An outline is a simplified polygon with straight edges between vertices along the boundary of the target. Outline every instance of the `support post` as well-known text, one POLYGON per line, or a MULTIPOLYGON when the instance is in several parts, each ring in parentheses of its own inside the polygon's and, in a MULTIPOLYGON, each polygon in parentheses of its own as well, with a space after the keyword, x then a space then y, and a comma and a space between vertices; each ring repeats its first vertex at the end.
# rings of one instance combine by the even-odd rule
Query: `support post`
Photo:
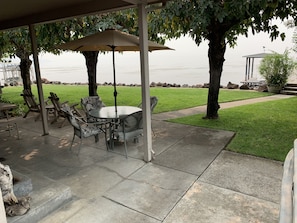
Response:
POLYGON ((34 25, 30 24, 29 27, 30 34, 31 40, 31 44, 33 55, 34 64, 36 79, 38 93, 41 110, 41 115, 43 130, 43 135, 47 135, 49 134, 48 130, 47 115, 45 107, 44 97, 42 87, 41 77, 39 64, 37 47, 36 34, 34 25))
POLYGON ((140 51, 141 74, 142 104, 143 117, 144 143, 144 161, 148 162, 151 161, 152 155, 151 150, 152 152, 152 145, 151 122, 150 99, 149 71, 148 52, 148 32, 147 21, 146 2, 138 4, 139 29, 140 51))

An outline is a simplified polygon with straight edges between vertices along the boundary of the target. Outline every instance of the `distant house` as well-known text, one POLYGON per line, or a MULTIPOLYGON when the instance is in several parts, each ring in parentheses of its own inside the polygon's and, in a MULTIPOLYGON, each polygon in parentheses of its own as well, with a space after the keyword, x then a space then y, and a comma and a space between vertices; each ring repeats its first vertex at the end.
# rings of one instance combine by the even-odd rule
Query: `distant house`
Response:
POLYGON ((8 63, 2 63, 2 65, 0 68, 0 74, 1 80, 0 78, 1 85, 5 85, 16 86, 22 84, 22 80, 20 70, 19 65, 8 63))

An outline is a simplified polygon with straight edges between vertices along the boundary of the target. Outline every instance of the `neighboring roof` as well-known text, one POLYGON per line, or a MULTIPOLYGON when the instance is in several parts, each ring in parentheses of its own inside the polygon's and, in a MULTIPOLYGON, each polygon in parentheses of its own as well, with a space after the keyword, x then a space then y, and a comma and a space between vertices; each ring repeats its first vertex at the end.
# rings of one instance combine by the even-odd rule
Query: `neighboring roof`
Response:
POLYGON ((41 23, 79 16, 90 14, 96 14, 94 13, 113 11, 119 10, 127 8, 132 8, 137 6, 137 3, 143 2, 147 2, 148 4, 159 3, 164 3, 168 0, 20 0, 5 0, 1 1, 0 14, 0 30, 2 30, 22 26, 32 24, 41 23))
POLYGON ((264 58, 266 56, 272 54, 270 53, 257 53, 259 54, 255 54, 243 56, 243 57, 252 58, 264 58))

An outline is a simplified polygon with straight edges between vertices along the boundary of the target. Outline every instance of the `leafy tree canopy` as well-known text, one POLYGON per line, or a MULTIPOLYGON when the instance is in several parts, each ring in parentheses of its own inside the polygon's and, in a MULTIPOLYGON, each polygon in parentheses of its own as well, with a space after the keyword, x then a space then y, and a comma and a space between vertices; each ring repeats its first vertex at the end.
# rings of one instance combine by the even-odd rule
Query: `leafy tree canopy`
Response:
POLYGON ((174 0, 168 2, 165 8, 155 12, 152 29, 156 33, 160 33, 167 38, 177 38, 183 35, 189 34, 198 45, 204 40, 209 40, 209 48, 208 53, 209 61, 210 79, 206 118, 210 119, 214 119, 218 118, 218 111, 220 107, 218 103, 221 73, 222 74, 226 46, 228 43, 231 47, 235 45, 238 35, 242 34, 248 36, 249 28, 254 33, 263 31, 269 33, 272 40, 280 36, 283 40, 285 37, 285 33, 279 33, 277 25, 271 24, 273 19, 279 19, 284 20, 292 17, 296 25, 297 9, 297 1, 279 0, 187 0, 174 0))
POLYGON ((270 33, 271 40, 273 40, 279 36, 283 39, 285 38, 285 33, 279 33, 277 25, 272 24, 271 20, 279 18, 283 20, 293 17, 296 24, 297 22, 296 18, 297 8, 297 1, 275 0, 224 0, 172 0, 174 1, 169 1, 164 9, 157 11, 153 21, 154 26, 152 26, 156 33, 161 33, 167 37, 165 38, 177 38, 183 35, 189 34, 195 41, 198 45, 204 40, 209 40, 209 36, 214 32, 220 32, 224 33, 224 37, 231 46, 235 46, 238 35, 242 34, 248 37, 248 30, 251 29, 253 34, 263 31, 270 33))

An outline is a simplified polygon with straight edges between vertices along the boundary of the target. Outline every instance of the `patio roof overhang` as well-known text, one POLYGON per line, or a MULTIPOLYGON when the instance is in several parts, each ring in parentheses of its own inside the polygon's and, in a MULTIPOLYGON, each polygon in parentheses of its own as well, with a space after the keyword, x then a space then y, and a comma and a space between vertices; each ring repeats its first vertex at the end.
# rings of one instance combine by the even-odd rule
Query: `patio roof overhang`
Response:
POLYGON ((164 3, 168 0, 113 0, 109 1, 105 0, 25 0, 21 1, 17 0, 10 0, 1 2, 0 13, 0 30, 8 29, 27 25, 34 24, 50 22, 84 15, 108 12, 113 11, 121 10, 123 9, 137 7, 138 4, 149 4, 164 3))

